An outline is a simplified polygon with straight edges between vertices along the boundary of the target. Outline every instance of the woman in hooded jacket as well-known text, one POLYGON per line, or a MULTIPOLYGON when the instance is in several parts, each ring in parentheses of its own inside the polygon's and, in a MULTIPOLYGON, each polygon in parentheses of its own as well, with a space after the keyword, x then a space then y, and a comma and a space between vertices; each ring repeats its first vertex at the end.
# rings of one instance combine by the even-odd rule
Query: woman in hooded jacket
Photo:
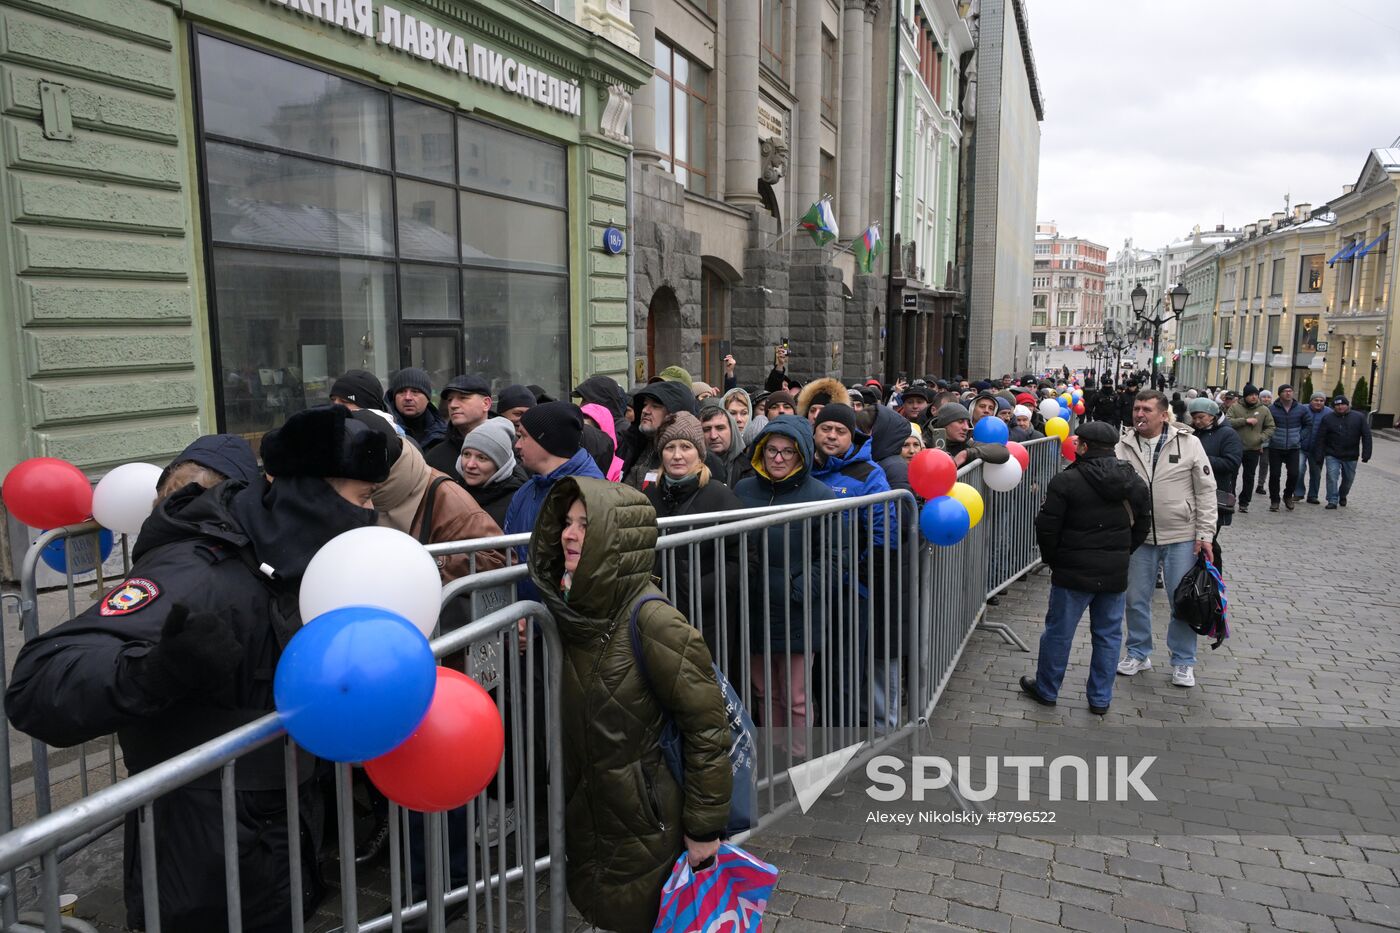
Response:
MULTIPOLYGON (((737 672, 743 653, 738 643, 739 559, 737 540, 726 541, 723 564, 725 602, 721 605, 715 548, 711 543, 674 550, 675 605, 700 627, 713 656, 721 661, 726 673, 737 672)), ((668 418, 659 429, 657 444, 662 453, 660 482, 649 485, 644 492, 660 517, 741 510, 744 506, 728 486, 711 475, 703 459, 704 441, 699 420, 684 411, 668 418)), ((668 552, 657 551, 655 574, 662 578, 668 552)))
MULTIPOLYGON (((834 580, 836 571, 818 526, 811 526, 795 533, 778 524, 767 531, 767 561, 765 566, 762 536, 750 535, 750 672, 753 688, 755 717, 776 728, 791 727, 790 747, 794 755, 806 754, 808 656, 821 650, 824 599, 823 581, 834 580), (765 681, 771 683, 771 695, 765 704, 765 681)), ((808 504, 836 499, 831 489, 813 476, 814 436, 807 418, 783 414, 769 421, 755 443, 752 461, 756 474, 740 482, 735 493, 746 508, 808 504)))
POLYGON ((722 406, 734 419, 746 446, 754 441, 767 423, 767 417, 756 412, 752 398, 746 390, 736 387, 725 392, 720 401, 722 406))
POLYGON ((586 425, 592 425, 603 433, 612 443, 614 451, 609 463, 598 465, 610 482, 621 482, 624 464, 622 459, 616 455, 618 439, 614 418, 609 410, 602 405, 594 403, 588 403, 580 406, 586 425))
POLYGON ((506 513, 513 495, 527 480, 527 474, 514 455, 515 426, 506 418, 488 418, 486 422, 469 432, 463 441, 461 452, 456 468, 468 493, 499 527, 504 527, 506 513))
POLYGON ((693 867, 714 856, 728 816, 732 783, 729 734, 723 696, 713 674, 711 656, 701 635, 651 584, 658 531, 654 509, 637 489, 599 479, 566 476, 552 487, 539 512, 529 547, 530 575, 557 625, 563 649, 559 702, 562 728, 568 894, 574 906, 588 923, 623 933, 649 933, 655 925, 662 888, 677 857, 684 851, 693 867), (674 720, 683 738, 684 787, 672 779, 658 744, 666 720, 674 720), (645 676, 629 633, 635 613, 645 676))

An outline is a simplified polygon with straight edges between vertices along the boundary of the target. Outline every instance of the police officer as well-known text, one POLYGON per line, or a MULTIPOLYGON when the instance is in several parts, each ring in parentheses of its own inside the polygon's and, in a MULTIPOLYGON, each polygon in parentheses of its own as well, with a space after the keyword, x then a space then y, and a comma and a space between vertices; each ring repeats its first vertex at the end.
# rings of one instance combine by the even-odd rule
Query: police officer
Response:
MULTIPOLYGON (((389 474, 391 453, 386 437, 334 405, 300 411, 262 439, 261 454, 268 477, 227 481, 206 491, 193 483, 174 493, 147 519, 136 542, 130 575, 94 607, 26 645, 17 659, 5 707, 15 727, 49 744, 65 748, 116 731, 129 772, 137 773, 274 710, 272 682, 281 650, 300 625, 296 593, 306 565, 321 546, 340 533, 375 523, 369 491, 389 474)), ((218 771, 160 797, 154 809, 161 928, 176 931, 222 931, 228 926, 218 771)), ((274 743, 238 760, 235 801, 244 930, 286 930, 292 922, 282 745, 274 743)), ((303 890, 295 893, 308 917, 322 893, 315 858, 319 833, 309 757, 299 767, 303 795, 301 838, 303 890)), ((125 895, 130 928, 145 929, 136 814, 126 824, 125 895)))

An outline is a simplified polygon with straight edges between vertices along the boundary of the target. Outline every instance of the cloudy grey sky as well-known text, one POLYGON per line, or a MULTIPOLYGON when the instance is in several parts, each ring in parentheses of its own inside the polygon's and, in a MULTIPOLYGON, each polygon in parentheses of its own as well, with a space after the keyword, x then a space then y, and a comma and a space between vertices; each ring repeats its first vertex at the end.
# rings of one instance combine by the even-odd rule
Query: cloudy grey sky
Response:
POLYGON ((1045 101, 1039 184, 1039 219, 1058 221, 1062 234, 1084 236, 1108 246, 1112 257, 1130 235, 1138 246, 1155 247, 1185 235, 1195 224, 1241 226, 1283 209, 1283 196, 1318 205, 1340 194, 1342 184, 1355 182, 1370 148, 1389 146, 1400 134, 1400 3, 1395 0, 1109 0, 1028 0, 1030 32, 1045 101))

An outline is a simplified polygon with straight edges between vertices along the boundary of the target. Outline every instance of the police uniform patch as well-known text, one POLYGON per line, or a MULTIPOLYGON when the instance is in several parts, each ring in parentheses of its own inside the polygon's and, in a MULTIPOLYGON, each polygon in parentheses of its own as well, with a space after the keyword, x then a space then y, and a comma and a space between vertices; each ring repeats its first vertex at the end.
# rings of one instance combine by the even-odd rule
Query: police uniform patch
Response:
POLYGON ((149 604, 160 596, 160 588, 153 582, 144 578, 130 578, 108 595, 101 604, 99 611, 102 616, 120 616, 129 614, 149 604))

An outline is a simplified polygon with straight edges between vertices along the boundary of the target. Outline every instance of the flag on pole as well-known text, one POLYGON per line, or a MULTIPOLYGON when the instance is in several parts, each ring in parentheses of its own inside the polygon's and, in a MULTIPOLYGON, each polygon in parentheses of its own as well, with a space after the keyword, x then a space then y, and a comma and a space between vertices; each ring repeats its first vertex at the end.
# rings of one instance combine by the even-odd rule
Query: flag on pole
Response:
POLYGON ((825 197, 813 204, 801 219, 800 226, 810 234, 817 245, 821 246, 825 245, 838 237, 838 229, 835 217, 832 211, 829 197, 825 197))
POLYGON ((877 224, 871 224, 856 241, 854 251, 857 267, 866 274, 872 273, 875 261, 883 249, 883 243, 877 224))

